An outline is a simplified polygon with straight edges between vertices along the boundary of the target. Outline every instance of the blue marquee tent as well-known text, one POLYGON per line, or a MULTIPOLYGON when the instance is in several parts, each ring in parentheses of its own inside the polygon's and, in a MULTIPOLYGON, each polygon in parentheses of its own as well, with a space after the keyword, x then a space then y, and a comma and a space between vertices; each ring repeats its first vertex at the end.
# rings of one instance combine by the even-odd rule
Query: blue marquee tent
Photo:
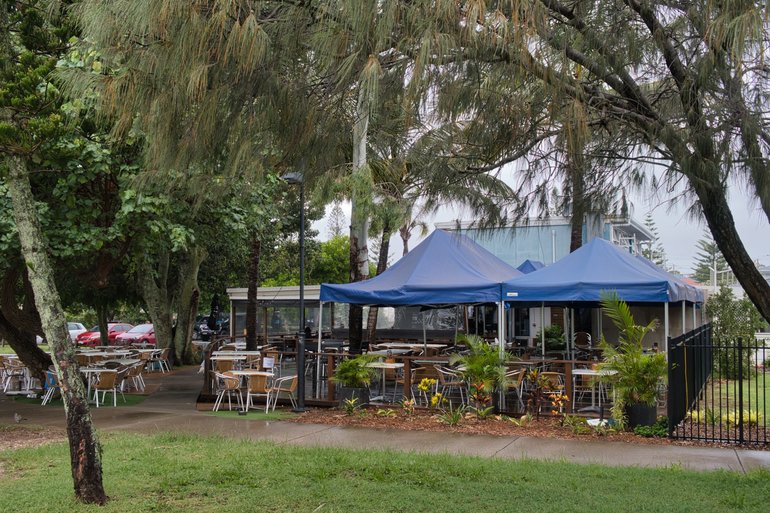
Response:
POLYGON ((598 302, 602 291, 616 291, 621 298, 629 303, 691 301, 697 300, 699 291, 658 268, 643 262, 626 251, 603 239, 596 238, 555 263, 534 273, 509 280, 502 285, 503 299, 507 301, 556 303, 560 304, 576 302, 598 302))
POLYGON ((636 258, 646 265, 665 276, 669 278, 670 283, 676 287, 679 300, 684 300, 695 303, 702 303, 704 300, 703 292, 698 288, 688 284, 683 280, 677 276, 664 270, 650 260, 638 254, 636 258))
POLYGON ((501 283, 522 274, 466 236, 436 229, 432 234, 406 255, 383 273, 366 281, 347 284, 321 284, 320 301, 368 305, 420 305, 463 304, 501 301, 501 283))
POLYGON ((524 274, 528 274, 540 269, 544 267, 543 262, 527 259, 518 266, 517 270, 524 274))

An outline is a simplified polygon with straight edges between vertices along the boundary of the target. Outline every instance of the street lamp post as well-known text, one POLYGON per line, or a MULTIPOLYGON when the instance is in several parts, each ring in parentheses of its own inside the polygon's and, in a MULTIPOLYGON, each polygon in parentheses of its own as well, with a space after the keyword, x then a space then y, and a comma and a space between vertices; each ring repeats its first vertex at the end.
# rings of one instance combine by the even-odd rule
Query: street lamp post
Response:
POLYGON ((299 245, 300 270, 299 281, 299 327, 297 344, 296 348, 297 384, 297 405, 294 412, 306 412, 305 403, 305 322, 304 289, 305 239, 304 235, 305 225, 304 175, 299 172, 289 172, 282 176, 283 180, 292 185, 299 185, 300 195, 300 212, 299 245))

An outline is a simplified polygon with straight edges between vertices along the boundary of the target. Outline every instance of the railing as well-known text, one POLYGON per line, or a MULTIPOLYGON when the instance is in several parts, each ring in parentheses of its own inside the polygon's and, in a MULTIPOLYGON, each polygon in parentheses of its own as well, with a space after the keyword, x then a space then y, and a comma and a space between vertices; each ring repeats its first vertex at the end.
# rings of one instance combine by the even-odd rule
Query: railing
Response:
POLYGON ((770 356, 770 345, 764 342, 738 340, 732 341, 718 341, 713 339, 710 324, 669 341, 668 406, 669 436, 674 438, 726 443, 753 444, 767 444, 770 433, 767 419, 770 400, 770 380, 763 364, 770 356))

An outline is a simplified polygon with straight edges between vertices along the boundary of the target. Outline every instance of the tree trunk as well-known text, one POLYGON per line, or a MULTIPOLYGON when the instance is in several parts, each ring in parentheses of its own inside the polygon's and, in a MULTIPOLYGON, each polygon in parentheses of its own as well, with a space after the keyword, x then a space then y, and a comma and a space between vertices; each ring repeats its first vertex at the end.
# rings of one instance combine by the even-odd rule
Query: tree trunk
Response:
POLYGON ((258 344, 258 305, 257 296, 259 281, 259 268, 261 253, 261 239, 255 235, 251 239, 250 258, 248 272, 246 315, 246 349, 250 351, 256 351, 258 344))
POLYGON ((402 257, 407 255, 409 251, 409 241, 411 234, 412 225, 410 221, 407 221, 399 230, 399 234, 402 240, 402 245, 403 249, 402 253, 402 257))
MULTIPOLYGON (((361 281, 368 277, 368 235, 369 221, 368 214, 363 207, 362 198, 358 198, 359 191, 354 191, 352 199, 351 225, 350 232, 350 283, 361 281)), ((367 160, 366 151, 369 116, 368 109, 368 103, 364 90, 360 89, 356 112, 357 118, 353 127, 353 173, 359 173, 366 166, 367 160)), ((349 340, 350 352, 356 354, 361 352, 362 344, 362 332, 363 314, 362 307, 358 305, 350 305, 349 314, 349 340)))
POLYGON ((96 306, 97 321, 100 333, 101 345, 105 346, 109 345, 108 330, 109 332, 108 323, 107 306, 103 301, 99 301, 96 306))
MULTIPOLYGON (((391 234, 391 229, 387 222, 383 229, 382 237, 380 247, 380 251, 377 266, 376 275, 379 275, 386 270, 388 261, 389 245, 391 234)), ((371 306, 369 312, 367 326, 368 339, 371 345, 375 340, 378 312, 378 308, 375 306, 371 306)))
POLYGON ((156 256, 157 261, 153 263, 147 255, 139 268, 138 283, 155 331, 156 341, 159 348, 173 347, 170 301, 168 290, 168 283, 170 260, 170 255, 167 249, 161 249, 156 256))
POLYGON ((10 157, 5 159, 9 170, 7 183, 12 199, 13 213, 37 308, 45 334, 51 348, 63 398, 70 450, 72 472, 76 497, 85 503, 104 504, 107 500, 102 480, 101 447, 92 422, 85 387, 79 371, 75 354, 75 346, 69 340, 66 321, 48 257, 41 227, 39 221, 25 163, 19 157, 10 157))
POLYGON ((733 217, 723 191, 719 186, 706 181, 691 180, 690 182, 698 197, 709 228, 717 245, 746 293, 766 321, 770 322, 770 285, 763 277, 748 254, 735 228, 733 217))
POLYGON ((172 307, 176 315, 175 329, 172 330, 174 358, 171 362, 181 364, 194 364, 192 349, 192 332, 200 297, 200 292, 198 287, 197 278, 200 266, 206 255, 205 250, 199 247, 192 247, 187 254, 181 256, 177 276, 177 289, 172 307))

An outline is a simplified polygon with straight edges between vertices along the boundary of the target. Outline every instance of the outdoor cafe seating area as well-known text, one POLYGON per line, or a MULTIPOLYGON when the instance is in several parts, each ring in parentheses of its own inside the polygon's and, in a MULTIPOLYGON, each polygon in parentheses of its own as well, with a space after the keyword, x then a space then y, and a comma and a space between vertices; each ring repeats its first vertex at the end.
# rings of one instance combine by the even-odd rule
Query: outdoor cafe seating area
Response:
MULTIPOLYGON (((97 408, 106 405, 119 406, 118 395, 124 403, 126 393, 144 393, 146 384, 143 376, 148 372, 170 373, 169 356, 169 349, 158 349, 150 347, 134 347, 98 346, 94 348, 77 348, 76 357, 89 399, 97 408)), ((37 379, 15 354, 1 354, 0 359, 0 381, 3 393, 7 395, 20 395, 32 398, 40 398, 42 405, 48 404, 61 393, 57 375, 53 366, 47 370, 44 381, 37 379)))
MULTIPOLYGON (((371 404, 396 404, 407 398, 413 398, 417 407, 430 407, 432 397, 438 393, 446 404, 454 407, 469 404, 469 384, 463 379, 461 366, 453 365, 453 354, 463 354, 465 347, 450 341, 388 340, 372 343, 364 353, 377 357, 367 366, 376 369, 374 380, 369 387, 371 404)), ((206 374, 205 385, 215 411, 223 409, 246 411, 254 409, 274 410, 279 400, 294 407, 298 383, 295 351, 279 351, 275 346, 261 345, 254 351, 245 351, 245 342, 226 338, 213 342, 204 356, 201 368, 206 374)), ((532 354, 517 352, 510 345, 506 367, 506 391, 501 410, 512 413, 524 413, 533 385, 528 378, 529 371, 537 370, 541 377, 544 395, 557 394, 568 397, 568 409, 575 413, 591 413, 608 412, 612 401, 612 388, 606 379, 611 371, 600 371, 595 360, 567 360, 537 353, 538 348, 532 347, 532 354)), ((322 345, 322 353, 307 350, 305 361, 306 402, 312 406, 337 406, 339 388, 332 379, 336 367, 343 359, 351 357, 345 340, 322 345)))

